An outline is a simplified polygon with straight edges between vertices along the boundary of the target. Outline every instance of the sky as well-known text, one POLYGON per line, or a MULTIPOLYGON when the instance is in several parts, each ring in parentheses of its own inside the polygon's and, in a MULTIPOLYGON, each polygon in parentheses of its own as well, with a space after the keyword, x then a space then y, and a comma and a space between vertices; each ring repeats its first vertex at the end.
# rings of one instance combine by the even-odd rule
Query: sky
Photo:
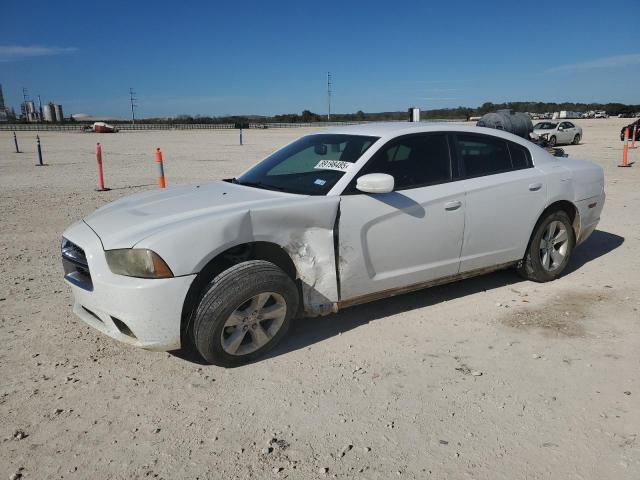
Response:
POLYGON ((65 112, 129 117, 129 87, 137 93, 137 117, 155 116, 300 113, 304 108, 319 113, 327 112, 326 77, 329 70, 333 79, 331 112, 356 112, 399 111, 415 105, 425 109, 480 105, 486 101, 613 102, 640 104, 640 0, 495 1, 331 1, 167 1, 54 1, 4 0, 0 6, 0 81, 7 104, 19 110, 24 86, 31 97, 62 104, 65 112))

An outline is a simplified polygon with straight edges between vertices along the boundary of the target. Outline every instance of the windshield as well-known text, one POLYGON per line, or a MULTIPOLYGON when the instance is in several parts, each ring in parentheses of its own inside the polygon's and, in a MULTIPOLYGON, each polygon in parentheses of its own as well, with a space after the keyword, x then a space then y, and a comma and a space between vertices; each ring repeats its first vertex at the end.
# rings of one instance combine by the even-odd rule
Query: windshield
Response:
POLYGON ((234 183, 291 193, 313 195, 325 195, 348 170, 379 137, 332 134, 317 134, 303 137, 274 153, 238 178, 234 179, 234 183))
POLYGON ((551 129, 555 129, 555 128, 557 124, 549 122, 542 122, 540 123, 539 123, 534 126, 534 129, 539 129, 544 130, 551 129))

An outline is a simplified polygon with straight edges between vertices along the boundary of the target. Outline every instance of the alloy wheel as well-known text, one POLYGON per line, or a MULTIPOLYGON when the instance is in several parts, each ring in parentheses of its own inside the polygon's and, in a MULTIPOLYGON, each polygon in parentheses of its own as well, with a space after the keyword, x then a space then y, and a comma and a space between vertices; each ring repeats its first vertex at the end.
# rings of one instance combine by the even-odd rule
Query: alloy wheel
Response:
POLYGON ((222 330, 221 337, 222 346, 225 352, 231 355, 247 355, 259 349, 268 343, 279 331, 285 320, 287 309, 285 300, 280 294, 273 292, 263 292, 246 300, 233 311, 226 321, 222 330))
POLYGON ((540 260, 543 268, 549 272, 552 272, 561 266, 566 256, 569 242, 568 233, 565 225, 561 222, 556 220, 549 223, 544 232, 540 242, 540 260))

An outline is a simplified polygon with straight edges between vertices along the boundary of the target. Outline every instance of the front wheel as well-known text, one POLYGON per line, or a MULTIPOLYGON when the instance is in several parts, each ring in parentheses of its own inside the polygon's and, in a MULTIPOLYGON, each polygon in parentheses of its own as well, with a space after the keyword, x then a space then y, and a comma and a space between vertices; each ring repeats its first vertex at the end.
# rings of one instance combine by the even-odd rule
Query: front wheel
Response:
POLYGON ((295 283, 283 270, 270 262, 259 260, 253 260, 238 264, 216 276, 204 290, 195 309, 189 330, 194 348, 206 362, 225 367, 233 367, 248 363, 261 356, 276 345, 285 335, 298 308, 298 293, 295 283))
POLYGON ((524 278, 538 282, 547 282, 558 278, 566 267, 570 259, 576 241, 574 231, 568 215, 563 211, 556 211, 548 214, 539 221, 533 233, 525 256, 518 268, 518 273, 524 278))
POLYGON ((557 144, 557 140, 555 136, 551 136, 549 139, 548 144, 549 146, 553 147, 557 144))

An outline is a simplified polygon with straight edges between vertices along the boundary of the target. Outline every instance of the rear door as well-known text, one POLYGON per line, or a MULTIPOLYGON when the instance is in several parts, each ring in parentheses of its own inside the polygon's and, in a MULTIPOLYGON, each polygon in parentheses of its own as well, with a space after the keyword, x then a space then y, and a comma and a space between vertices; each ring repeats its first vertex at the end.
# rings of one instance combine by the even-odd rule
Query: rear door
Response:
POLYGON ((530 152, 522 145, 489 135, 465 133, 456 133, 454 143, 455 156, 459 162, 466 194, 465 228, 460 268, 460 273, 516 261, 522 259, 534 226, 546 203, 546 188, 544 175, 533 166, 530 152))
POLYGON ((456 274, 458 270, 464 227, 464 188, 457 171, 457 163, 452 162, 448 136, 443 133, 426 133, 402 136, 387 143, 371 158, 341 196, 339 226, 339 265, 341 300, 345 301, 387 290, 392 290, 456 274), (370 173, 384 173, 394 176, 395 191, 383 194, 369 194, 356 191, 355 186, 358 177, 370 173))
POLYGON ((564 122, 565 134, 565 142, 568 143, 572 143, 576 134, 578 133, 578 130, 575 125, 571 122, 564 122))
POLYGON ((569 122, 561 122, 559 126, 558 137, 558 143, 571 143, 574 135, 573 131, 573 124, 569 122))

